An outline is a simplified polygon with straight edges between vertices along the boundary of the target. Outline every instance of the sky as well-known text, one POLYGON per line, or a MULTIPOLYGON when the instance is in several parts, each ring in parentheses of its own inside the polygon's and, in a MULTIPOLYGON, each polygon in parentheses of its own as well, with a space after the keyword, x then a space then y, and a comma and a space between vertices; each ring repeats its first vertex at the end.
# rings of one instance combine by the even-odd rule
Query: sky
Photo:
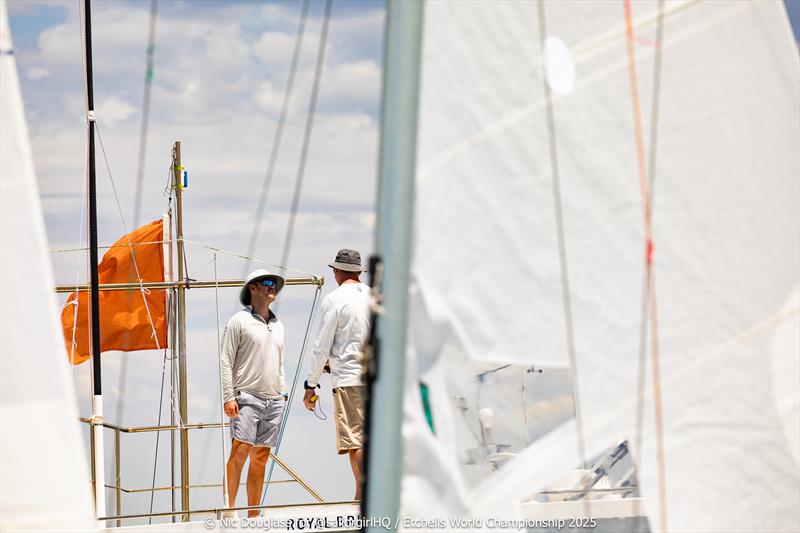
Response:
MULTIPOLYGON (((180 140, 190 185, 184 196, 185 238, 242 255, 246 250, 279 113, 300 12, 299 2, 199 1, 165 1, 159 2, 149 136, 146 160, 142 223, 160 217, 168 205, 164 193, 173 141, 180 140)), ((300 272, 326 276, 324 295, 335 287, 326 265, 341 246, 359 249, 365 259, 373 251, 382 43, 385 11, 383 1, 335 1, 327 51, 289 267, 300 272)), ((86 173, 86 152, 80 17, 77 1, 9 1, 9 15, 50 246, 54 250, 80 247, 86 173)), ((97 121, 109 166, 98 149, 98 211, 100 244, 115 241, 132 223, 150 2, 106 0, 93 2, 94 75, 97 121)), ((316 0, 311 5, 295 89, 255 257, 272 264, 279 262, 298 165, 324 5, 316 0)), ((187 308, 189 391, 189 422, 219 421, 217 378, 217 315, 222 325, 238 308, 235 289, 221 289, 217 314, 214 290, 189 290, 187 308)), ((333 424, 302 410, 299 394, 294 402, 280 456, 329 501, 349 500, 354 490, 347 461, 335 453, 333 424)), ((106 420, 124 425, 151 425, 157 422, 163 355, 154 351, 124 354, 111 352, 102 356, 106 420), (128 359, 127 379, 120 381, 121 359, 128 359)), ((287 379, 293 378, 315 290, 309 287, 287 287, 280 297, 279 314, 287 330, 287 379)), ((154 435, 123 435, 122 486, 139 490, 150 486, 153 473, 154 435)), ((205 431, 191 433, 191 483, 214 483, 220 481, 222 458, 219 432, 205 431)), ((86 262, 82 252, 52 253, 57 284, 86 280, 86 262)), ((208 249, 190 243, 186 251, 190 278, 214 279, 213 257, 208 249)), ((89 364, 73 370, 81 415, 90 414, 89 364)), ((269 490, 269 503, 312 501, 298 486, 279 485, 269 490)), ((219 279, 241 277, 243 260, 223 253, 216 258, 219 279)), ((214 507, 222 501, 218 489, 192 490, 192 508, 214 507)), ((168 485, 169 438, 161 439, 156 486, 168 485)), ((139 494, 124 497, 124 514, 148 510, 149 497, 139 494)), ((786 0, 796 37, 800 31, 800 1, 786 0)), ((106 479, 114 480, 111 434, 106 439, 106 479)), ((169 504, 164 494, 158 494, 154 510, 166 510, 169 504)), ((330 388, 322 392, 322 408, 330 415, 330 388)), ((306 375, 308 356, 298 379, 306 375)), ((164 395, 166 417, 170 396, 164 395)), ((109 490, 108 510, 114 509, 109 490)))
MULTIPOLYGON (((158 8, 150 121, 141 223, 159 218, 168 206, 164 192, 173 141, 180 140, 190 185, 184 195, 184 232, 188 240, 241 254, 245 253, 275 131, 301 11, 299 2, 213 2, 161 1, 158 8)), ((305 177, 289 262, 291 277, 308 273, 327 277, 323 295, 336 287, 327 265, 342 246, 360 250, 365 261, 373 247, 380 83, 384 3, 336 1, 334 5, 305 177)), ((81 26, 77 1, 11 2, 9 15, 50 246, 54 250, 80 247, 86 158, 81 26)), ((112 0, 93 3, 93 63, 97 122, 108 164, 98 142, 97 159, 99 242, 108 245, 132 227, 150 2, 112 0)), ((291 105, 254 257, 271 264, 279 263, 298 166, 325 3, 312 0, 291 105)), ((302 408, 302 389, 294 401, 280 456, 329 501, 350 500, 355 492, 347 459, 336 455, 332 420, 320 421, 302 408)), ((129 426, 157 423, 163 354, 148 351, 129 353, 109 352, 103 355, 103 383, 106 420, 129 426), (128 358, 127 379, 120 381, 120 359, 128 358)), ((189 422, 219 421, 215 291, 196 289, 187 296, 189 422)), ((279 315, 286 325, 287 377, 291 386, 314 294, 312 287, 287 287, 279 297, 279 315)), ((155 434, 123 436, 122 485, 139 490, 152 484, 155 434)), ((219 431, 193 431, 190 438, 191 483, 220 482, 222 458, 219 431)), ((86 259, 81 252, 52 253, 56 283, 67 284, 86 279, 86 259)), ((213 256, 208 249, 192 244, 187 245, 188 275, 197 280, 214 280, 213 256)), ((80 413, 90 415, 89 363, 73 370, 80 413)), ((269 490, 269 503, 313 501, 299 486, 280 484, 269 490)), ((216 258, 219 279, 241 278, 244 261, 223 253, 216 258)), ((215 507, 222 501, 220 489, 193 489, 192 508, 215 507)), ((159 450, 157 486, 169 485, 169 438, 164 435, 159 450)), ((238 308, 235 288, 219 292, 221 327, 238 308)), ((149 496, 140 494, 124 496, 123 513, 148 511, 149 496)), ((106 441, 106 479, 113 481, 113 440, 109 431, 106 441)), ((329 380, 324 377, 321 406, 329 415, 331 410, 329 380)), ((159 493, 153 510, 168 510, 167 493, 159 493)), ((168 422, 169 394, 164 394, 164 423, 168 422)), ((301 371, 300 388, 306 373, 308 355, 301 371)), ((113 511, 112 491, 108 491, 108 510, 113 511)), ((277 468, 273 479, 287 479, 277 468)))

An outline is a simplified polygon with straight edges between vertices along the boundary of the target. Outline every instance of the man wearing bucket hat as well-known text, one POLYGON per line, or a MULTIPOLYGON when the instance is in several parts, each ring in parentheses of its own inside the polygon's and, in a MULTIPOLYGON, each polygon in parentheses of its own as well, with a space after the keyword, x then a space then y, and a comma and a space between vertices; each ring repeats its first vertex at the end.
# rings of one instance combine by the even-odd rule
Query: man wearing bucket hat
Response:
POLYGON ((319 385, 319 378, 329 363, 333 390, 333 405, 336 433, 336 443, 338 454, 348 454, 356 485, 355 500, 361 500, 361 474, 362 470, 365 402, 365 388, 362 381, 362 354, 369 335, 369 304, 370 288, 359 280, 362 270, 360 253, 350 249, 341 249, 333 262, 329 264, 339 287, 326 296, 321 303, 321 321, 320 330, 313 350, 311 368, 305 384, 304 406, 312 411, 316 400, 314 391, 319 385))
MULTIPOLYGON (((249 274, 239 294, 239 299, 244 308, 232 317, 225 328, 221 352, 221 374, 225 415, 231 418, 231 453, 227 465, 227 475, 229 506, 234 507, 241 474, 245 461, 250 458, 247 480, 247 502, 251 506, 260 504, 265 467, 271 448, 275 445, 287 395, 284 370, 284 326, 269 308, 284 285, 284 278, 263 269, 258 269, 249 274)), ((247 515, 254 517, 259 515, 259 510, 250 510, 247 515)))

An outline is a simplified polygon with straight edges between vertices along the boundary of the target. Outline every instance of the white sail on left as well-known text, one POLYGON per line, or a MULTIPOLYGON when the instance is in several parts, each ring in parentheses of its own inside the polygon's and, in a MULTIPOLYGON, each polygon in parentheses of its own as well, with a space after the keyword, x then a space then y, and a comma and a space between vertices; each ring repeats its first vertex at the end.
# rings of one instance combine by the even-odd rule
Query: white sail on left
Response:
POLYGON ((0 450, 0 494, 0 527, 3 531, 36 530, 58 530, 87 531, 95 529, 88 471, 79 432, 78 412, 57 316, 52 269, 48 255, 45 230, 7 16, 6 1, 0 1, 0 218, 0 284, 2 291, 0 306, 0 430, 3 440, 0 450))

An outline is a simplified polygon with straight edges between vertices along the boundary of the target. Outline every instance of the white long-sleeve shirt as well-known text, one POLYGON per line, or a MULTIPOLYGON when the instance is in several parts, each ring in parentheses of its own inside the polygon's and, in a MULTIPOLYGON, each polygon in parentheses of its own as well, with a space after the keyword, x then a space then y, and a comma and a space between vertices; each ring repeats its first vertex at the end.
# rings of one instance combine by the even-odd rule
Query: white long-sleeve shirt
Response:
POLYGON ((332 387, 338 387, 362 385, 362 355, 369 336, 370 316, 369 304, 370 290, 366 284, 360 282, 343 284, 324 298, 321 304, 321 321, 320 330, 312 354, 310 371, 307 379, 309 386, 317 386, 327 360, 330 364, 332 379, 332 387))
POLYGON ((236 391, 244 391, 260 396, 272 399, 279 399, 286 391, 284 368, 284 326, 270 310, 269 321, 265 321, 262 317, 252 312, 252 308, 248 306, 235 314, 229 321, 224 332, 221 350, 221 372, 224 402, 234 400, 236 391))

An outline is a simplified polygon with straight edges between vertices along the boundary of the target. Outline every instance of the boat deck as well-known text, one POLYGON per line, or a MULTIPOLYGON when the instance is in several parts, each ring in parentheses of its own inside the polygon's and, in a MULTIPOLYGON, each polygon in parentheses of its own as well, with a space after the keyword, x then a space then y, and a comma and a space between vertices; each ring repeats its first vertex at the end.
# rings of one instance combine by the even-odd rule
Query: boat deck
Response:
MULTIPOLYGON (((264 510, 261 517, 252 519, 243 518, 217 519, 214 515, 209 513, 203 518, 195 517, 189 522, 162 523, 116 527, 109 527, 101 530, 108 532, 128 533, 161 531, 174 532, 190 531, 194 532, 254 530, 277 532, 292 531, 353 531, 360 530, 358 522, 360 514, 360 506, 358 502, 332 502, 334 503, 308 504, 270 507, 264 510)), ((239 511, 239 515, 246 515, 246 511, 239 511)))

